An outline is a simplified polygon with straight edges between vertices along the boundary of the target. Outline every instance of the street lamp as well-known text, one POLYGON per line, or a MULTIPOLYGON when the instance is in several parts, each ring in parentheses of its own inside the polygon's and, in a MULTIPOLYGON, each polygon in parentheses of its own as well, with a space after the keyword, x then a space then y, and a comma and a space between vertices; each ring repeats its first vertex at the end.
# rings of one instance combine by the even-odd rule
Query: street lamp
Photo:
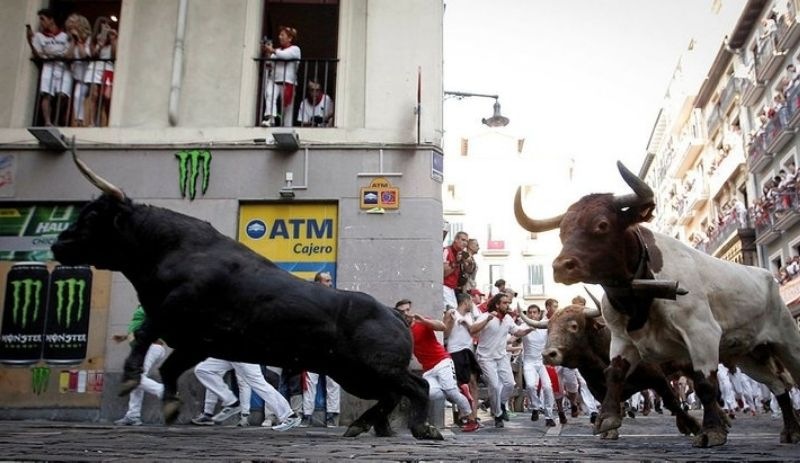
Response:
POLYGON ((494 94, 484 94, 467 92, 445 91, 445 96, 449 96, 461 99, 468 97, 473 97, 494 98, 495 102, 493 106, 493 116, 481 119, 483 124, 489 127, 503 127, 509 124, 509 118, 502 116, 500 111, 499 96, 494 94))

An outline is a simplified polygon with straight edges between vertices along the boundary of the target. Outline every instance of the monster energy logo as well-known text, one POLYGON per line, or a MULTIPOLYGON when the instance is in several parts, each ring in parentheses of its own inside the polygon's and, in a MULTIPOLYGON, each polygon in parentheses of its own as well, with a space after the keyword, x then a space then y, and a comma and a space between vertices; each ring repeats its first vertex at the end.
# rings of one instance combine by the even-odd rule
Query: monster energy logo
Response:
POLYGON ((43 282, 39 280, 29 279, 24 279, 11 282, 12 288, 12 319, 14 324, 18 324, 22 329, 26 328, 29 318, 29 313, 31 314, 30 321, 32 323, 38 320, 40 312, 43 282))
POLYGON ((32 377, 32 390, 35 395, 40 395, 46 391, 49 383, 50 375, 50 368, 45 366, 31 367, 32 377))
POLYGON ((190 200, 194 200, 196 195, 197 187, 197 180, 202 170, 201 193, 205 194, 208 187, 208 183, 210 174, 210 165, 212 157, 210 152, 206 150, 191 150, 189 151, 180 151, 174 155, 178 158, 179 166, 179 187, 183 198, 189 195, 190 200))
POLYGON ((83 316, 84 300, 84 292, 86 285, 86 281, 82 279, 72 278, 55 281, 56 289, 56 317, 59 325, 69 328, 72 323, 81 320, 83 316))

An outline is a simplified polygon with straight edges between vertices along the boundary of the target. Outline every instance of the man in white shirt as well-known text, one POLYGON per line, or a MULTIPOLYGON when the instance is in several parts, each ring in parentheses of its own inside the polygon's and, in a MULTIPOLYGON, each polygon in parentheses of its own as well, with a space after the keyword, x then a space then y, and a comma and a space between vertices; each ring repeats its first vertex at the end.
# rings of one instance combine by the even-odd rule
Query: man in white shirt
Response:
POLYGON ((506 353, 507 340, 509 335, 520 337, 530 333, 534 328, 522 328, 517 326, 508 314, 509 306, 511 300, 508 294, 501 292, 493 297, 488 303, 488 312, 479 316, 477 320, 470 326, 470 333, 474 335, 480 333, 476 353, 477 361, 481 368, 483 378, 488 388, 492 414, 495 419, 495 427, 504 427, 503 421, 508 421, 508 415, 504 405, 512 394, 515 384, 514 378, 509 359, 506 353))
MULTIPOLYGON (((553 417, 554 395, 549 375, 543 363, 542 353, 547 341, 547 329, 539 329, 535 329, 522 338, 523 350, 523 375, 525 383, 525 389, 533 409, 531 417, 532 421, 538 421, 540 410, 545 414, 545 426, 551 427, 556 425, 553 417), (541 381, 541 389, 542 401, 537 393, 537 387, 541 381)), ((541 308, 534 303, 527 307, 527 316, 520 314, 523 320, 541 321, 543 316, 541 308)))
POLYGON ((472 324, 474 319, 472 313, 474 306, 470 295, 459 292, 456 296, 458 307, 446 311, 444 317, 446 344, 446 348, 454 364, 456 377, 459 388, 470 402, 472 409, 469 419, 474 421, 477 417, 477 401, 478 393, 477 378, 481 371, 473 350, 473 339, 469 328, 472 324))
POLYGON ((35 58, 49 59, 54 61, 45 61, 42 65, 40 84, 40 94, 43 125, 52 126, 53 122, 51 103, 52 96, 57 96, 59 100, 56 109, 68 107, 67 103, 60 104, 61 99, 68 100, 72 92, 72 74, 68 71, 64 62, 57 59, 64 58, 71 46, 69 35, 59 29, 56 23, 53 11, 49 9, 41 9, 37 13, 39 19, 40 31, 34 33, 30 26, 26 26, 26 37, 35 58))
POLYGON ((299 108, 298 121, 304 127, 329 127, 333 126, 334 106, 333 100, 322 90, 320 83, 315 80, 309 80, 307 93, 299 108))

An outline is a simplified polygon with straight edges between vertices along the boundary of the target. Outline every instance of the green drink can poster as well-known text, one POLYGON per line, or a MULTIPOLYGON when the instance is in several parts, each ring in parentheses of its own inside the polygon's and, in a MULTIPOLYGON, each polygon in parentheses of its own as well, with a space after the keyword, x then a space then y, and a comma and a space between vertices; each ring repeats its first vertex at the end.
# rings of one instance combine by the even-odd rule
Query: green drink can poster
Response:
POLYGON ((47 304, 49 273, 45 264, 35 262, 15 263, 8 273, 3 307, 2 328, 0 335, 0 363, 23 365, 37 363, 41 357, 47 304))
POLYGON ((89 266, 56 266, 50 276, 49 292, 44 340, 43 359, 50 364, 76 364, 81 362, 85 359, 87 350, 91 299, 92 271, 89 266))

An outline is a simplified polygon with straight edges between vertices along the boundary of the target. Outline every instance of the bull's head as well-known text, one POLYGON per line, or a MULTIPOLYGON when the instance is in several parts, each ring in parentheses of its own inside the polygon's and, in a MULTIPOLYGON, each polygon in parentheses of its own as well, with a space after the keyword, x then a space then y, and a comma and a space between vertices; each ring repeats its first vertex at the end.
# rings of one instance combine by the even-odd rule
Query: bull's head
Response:
POLYGON ((594 333, 587 333, 587 327, 592 323, 591 319, 600 316, 600 310, 577 305, 571 305, 554 313, 548 324, 548 334, 546 346, 542 352, 543 362, 550 365, 563 365, 569 368, 578 368, 581 357, 585 356, 586 352, 591 349, 589 335, 593 337, 594 333))
POLYGON ((104 194, 84 207, 75 223, 58 235, 57 241, 52 245, 52 251, 56 260, 64 264, 71 265, 88 264, 105 269, 120 270, 119 263, 123 261, 123 253, 130 250, 130 246, 125 242, 125 234, 120 231, 128 223, 133 205, 120 189, 96 174, 77 157, 73 141, 72 146, 72 155, 77 166, 87 179, 101 190, 104 194))
POLYGON ((640 252, 639 245, 632 229, 637 223, 650 220, 655 206, 653 193, 649 186, 626 168, 621 162, 617 162, 618 169, 626 182, 635 193, 622 196, 615 196, 611 194, 593 194, 585 196, 570 206, 566 212, 558 216, 543 220, 531 219, 523 210, 521 200, 521 189, 517 190, 514 207, 517 221, 525 229, 532 232, 540 232, 560 228, 560 237, 563 247, 561 252, 553 262, 554 278, 556 282, 567 284, 582 282, 612 285, 633 280, 640 252))

